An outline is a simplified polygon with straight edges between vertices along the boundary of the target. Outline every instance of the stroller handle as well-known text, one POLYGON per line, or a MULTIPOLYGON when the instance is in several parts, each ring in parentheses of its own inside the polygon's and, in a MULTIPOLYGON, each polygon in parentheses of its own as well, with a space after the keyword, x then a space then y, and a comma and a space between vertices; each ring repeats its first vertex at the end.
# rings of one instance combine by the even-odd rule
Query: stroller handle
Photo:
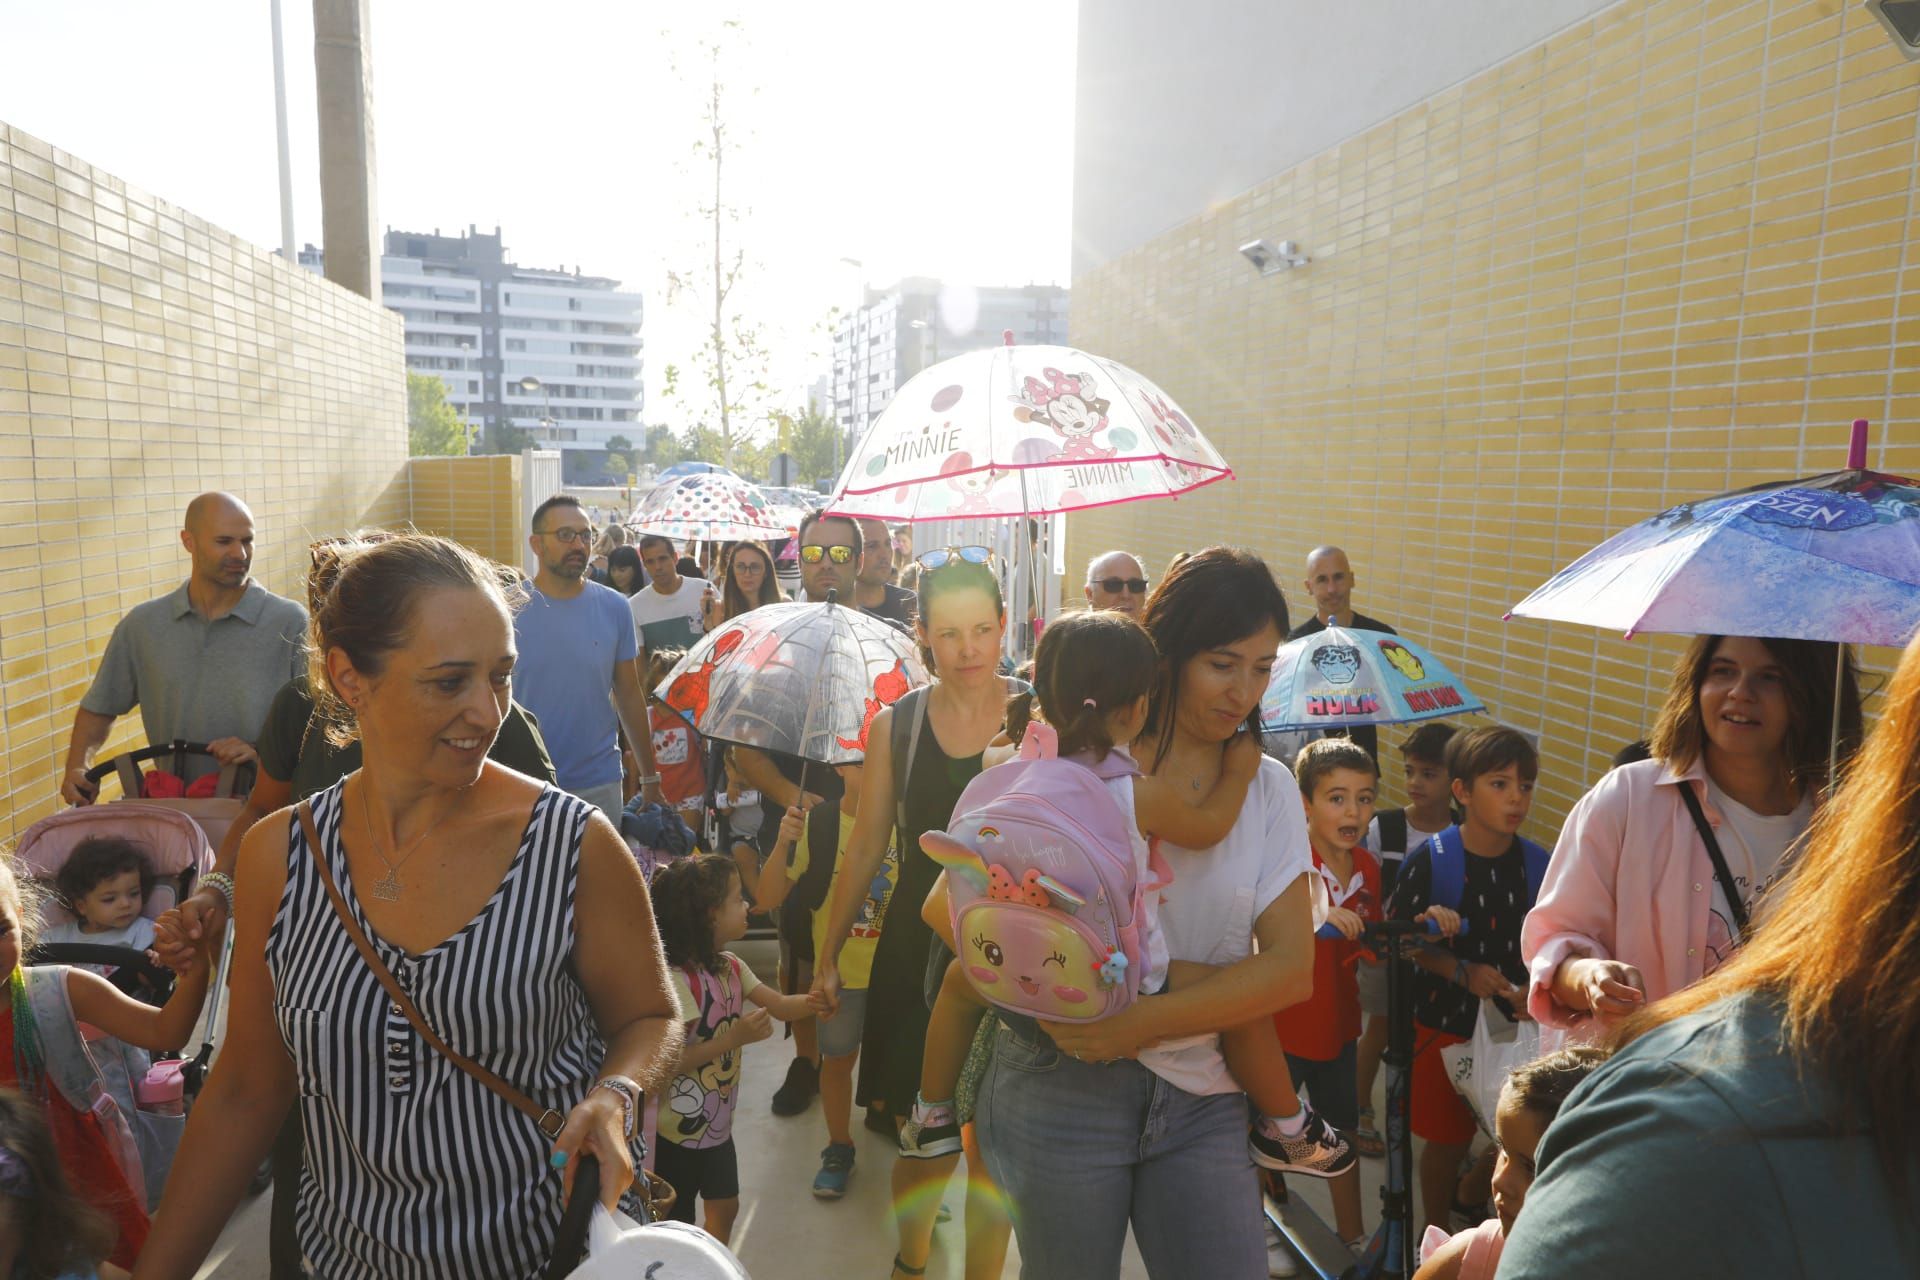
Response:
POLYGON ((562 1280, 579 1266, 585 1255, 589 1222, 594 1208, 600 1197, 601 1169, 597 1157, 583 1151, 574 1156, 577 1162, 571 1197, 566 1204, 556 1237, 551 1261, 544 1275, 546 1280, 562 1280))
POLYGON ((88 770, 85 776, 88 781, 96 782, 117 771, 117 761, 125 757, 136 764, 177 755, 213 757, 209 744, 192 742, 182 740, 164 745, 153 745, 127 752, 98 763, 88 770))

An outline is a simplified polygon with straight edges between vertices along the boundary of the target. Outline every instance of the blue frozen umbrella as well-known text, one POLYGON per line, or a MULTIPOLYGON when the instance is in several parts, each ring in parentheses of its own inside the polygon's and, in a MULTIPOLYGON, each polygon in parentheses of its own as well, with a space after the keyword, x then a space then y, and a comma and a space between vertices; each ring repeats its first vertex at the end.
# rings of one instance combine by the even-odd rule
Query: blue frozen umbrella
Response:
POLYGON ((1772 637, 1900 647, 1920 629, 1920 481, 1865 470, 1865 421, 1856 423, 1848 470, 1762 485, 1670 508, 1614 535, 1562 570, 1513 608, 1510 616, 1573 622, 1619 631, 1772 637))
POLYGON ((1271 733, 1412 722, 1487 709, 1484 704, 1438 659, 1410 639, 1381 632, 1332 626, 1281 646, 1260 711, 1262 733, 1271 733))

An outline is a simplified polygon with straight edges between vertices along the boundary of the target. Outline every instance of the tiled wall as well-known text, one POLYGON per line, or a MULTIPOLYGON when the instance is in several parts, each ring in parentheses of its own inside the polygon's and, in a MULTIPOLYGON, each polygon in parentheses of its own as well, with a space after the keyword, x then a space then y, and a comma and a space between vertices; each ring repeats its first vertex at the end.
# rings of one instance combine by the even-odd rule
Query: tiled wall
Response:
MULTIPOLYGON (((185 504, 203 489, 230 489, 250 504, 258 526, 257 577, 272 590, 302 599, 310 536, 407 520, 405 391, 400 318, 18 130, 0 124, 0 712, 1 717, 0 836, 13 835, 53 808, 73 713, 116 621, 129 606, 176 587, 188 570, 178 533, 185 504)), ((137 710, 116 725, 116 744, 138 733, 137 710)))
MULTIPOLYGON (((1301 617, 1313 608, 1301 584, 1304 553, 1320 541, 1348 547, 1358 575, 1357 605, 1433 645, 1506 721, 1543 734, 1545 755, 1535 831, 1548 836, 1617 746, 1645 732, 1679 642, 1500 618, 1534 586, 1610 533, 1682 499, 1844 466, 1848 422, 1871 418, 1874 466, 1920 474, 1920 64, 1904 62, 1868 13, 1852 0, 1626 0, 1537 47, 1390 120, 1074 281, 1074 345, 1130 363, 1163 384, 1240 473, 1190 499, 1123 505, 1069 520, 1070 570, 1111 546, 1143 551, 1152 575, 1177 551, 1232 540, 1267 554, 1301 617), (1258 237, 1297 240, 1315 261, 1293 272, 1260 279, 1235 247, 1258 237)), ((1387 751, 1390 791, 1397 796, 1398 753, 1387 751)))
POLYGON ((521 458, 516 455, 487 455, 470 457, 416 458, 409 463, 411 520, 419 530, 458 540, 484 555, 508 565, 521 564, 527 536, 520 489, 521 458))

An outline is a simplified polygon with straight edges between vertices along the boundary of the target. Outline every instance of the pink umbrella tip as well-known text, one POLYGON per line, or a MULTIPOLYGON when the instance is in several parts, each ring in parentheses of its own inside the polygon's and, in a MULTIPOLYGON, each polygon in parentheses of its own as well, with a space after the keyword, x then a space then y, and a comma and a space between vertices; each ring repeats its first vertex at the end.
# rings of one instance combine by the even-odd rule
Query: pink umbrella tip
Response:
POLYGON ((1509 611, 1503 614, 1502 619, 1504 621, 1511 621, 1514 615, 1511 611, 1509 611))
POLYGON ((1852 424, 1848 463, 1848 470, 1864 470, 1866 465, 1869 422, 1865 419, 1856 419, 1852 424))
POLYGON ((1014 346, 1014 332, 1011 328, 1003 330, 1003 342, 1005 346, 1010 348, 1014 346))

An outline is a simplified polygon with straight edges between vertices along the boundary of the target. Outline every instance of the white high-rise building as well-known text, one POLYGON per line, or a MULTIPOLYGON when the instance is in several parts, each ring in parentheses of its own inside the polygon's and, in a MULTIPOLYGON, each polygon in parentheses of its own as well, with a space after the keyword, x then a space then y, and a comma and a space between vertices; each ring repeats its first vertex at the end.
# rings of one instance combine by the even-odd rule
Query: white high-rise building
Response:
POLYGON ((1016 344, 1063 344, 1067 342, 1069 289, 1057 286, 991 287, 948 285, 934 279, 908 278, 885 290, 868 290, 862 305, 839 318, 833 333, 832 414, 852 441, 858 438, 886 406, 897 389, 922 369, 956 354, 1000 344, 1009 330, 1016 344))
POLYGON ((616 434, 636 443, 643 437, 643 297, 620 289, 618 280, 571 272, 521 267, 507 260, 500 233, 482 234, 472 227, 460 237, 388 231, 382 260, 383 302, 405 320, 405 353, 408 369, 437 374, 447 382, 450 402, 477 428, 483 450, 503 423, 523 428, 540 446, 565 450, 602 449, 616 434))

